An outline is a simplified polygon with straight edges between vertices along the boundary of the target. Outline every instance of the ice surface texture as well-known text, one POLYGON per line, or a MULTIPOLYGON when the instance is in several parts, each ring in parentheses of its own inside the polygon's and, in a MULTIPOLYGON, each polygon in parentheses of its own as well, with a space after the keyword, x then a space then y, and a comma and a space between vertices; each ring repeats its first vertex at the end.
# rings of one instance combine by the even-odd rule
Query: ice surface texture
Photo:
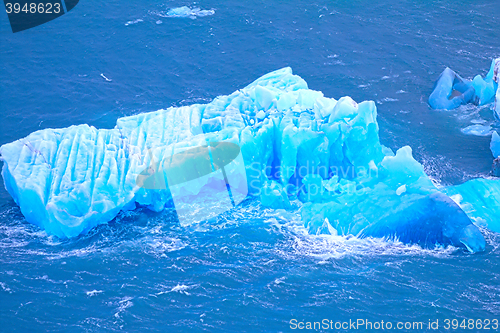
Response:
POLYGON ((471 81, 463 79, 457 74, 449 68, 445 69, 436 83, 434 89, 429 98, 429 103, 432 108, 437 109, 445 109, 450 110, 462 105, 469 103, 473 103, 479 105, 483 105, 495 102, 494 109, 495 113, 500 116, 499 104, 500 92, 498 89, 498 85, 500 77, 500 58, 493 60, 489 71, 484 79, 479 74, 471 81))
POLYGON ((432 247, 437 244, 463 246, 478 252, 485 241, 477 229, 456 205, 436 196, 438 191, 413 156, 410 147, 403 147, 395 153, 379 143, 376 105, 370 101, 358 104, 347 96, 337 100, 324 97, 321 92, 310 90, 304 80, 293 74, 289 67, 265 75, 232 95, 218 97, 208 104, 174 108, 118 119, 116 128, 100 130, 84 125, 38 131, 25 138, 1 147, 0 152, 4 161, 3 176, 7 189, 19 206, 27 220, 58 236, 72 237, 113 219, 119 211, 142 205, 157 211, 174 206, 178 215, 182 215, 181 206, 187 203, 186 214, 202 213, 197 217, 204 220, 208 211, 220 212, 229 209, 249 195, 259 196, 263 207, 290 208, 296 198, 303 203, 301 211, 304 224, 311 233, 371 236, 384 236, 432 247), (367 228, 384 222, 383 216, 393 211, 406 217, 407 232, 399 235, 399 228, 367 228), (438 230, 449 238, 429 237, 435 241, 424 242, 421 236, 438 230), (209 196, 216 193, 226 193, 224 199, 216 198, 203 206, 209 196), (189 204, 200 196, 204 201, 198 206, 189 204), (477 239, 465 241, 462 233, 477 239), (432 205, 435 209, 420 209, 432 205), (447 220, 440 222, 436 215, 447 220), (451 232, 454 220, 456 231, 451 232), (229 196, 224 188, 230 187, 229 196))
POLYGON ((500 179, 474 179, 460 185, 446 188, 445 193, 453 198, 462 208, 475 223, 496 232, 500 232, 500 179))
POLYGON ((495 158, 499 158, 500 156, 500 136, 496 131, 492 133, 492 138, 490 146, 492 153, 495 158))
POLYGON ((437 244, 452 245, 463 243, 470 252, 478 252, 484 250, 485 246, 485 241, 477 228, 470 223, 470 220, 457 204, 444 194, 440 193, 435 193, 415 201, 408 205, 402 205, 395 210, 388 213, 381 219, 379 223, 374 224, 363 230, 362 235, 390 238, 392 236, 398 239, 404 243, 417 243, 422 246, 427 247, 437 244))

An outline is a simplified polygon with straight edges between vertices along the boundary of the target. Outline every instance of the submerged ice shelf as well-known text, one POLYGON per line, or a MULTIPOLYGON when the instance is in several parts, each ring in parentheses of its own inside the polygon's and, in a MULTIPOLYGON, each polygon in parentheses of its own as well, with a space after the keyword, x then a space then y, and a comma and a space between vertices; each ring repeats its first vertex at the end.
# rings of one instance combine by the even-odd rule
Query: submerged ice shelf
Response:
POLYGON ((444 192, 457 202, 467 214, 476 224, 489 229, 492 231, 500 233, 500 200, 499 196, 500 192, 500 179, 482 179, 471 180, 463 184, 446 188, 444 192))
POLYGON ((321 92, 310 90, 303 79, 293 74, 289 67, 265 75, 232 95, 218 97, 210 103, 167 109, 118 119, 115 129, 98 129, 85 125, 37 131, 25 138, 0 147, 0 151, 4 164, 2 173, 6 187, 28 221, 59 237, 73 237, 111 220, 122 210, 133 209, 139 205, 158 211, 174 206, 181 222, 191 219, 208 219, 238 204, 248 195, 259 197, 263 207, 290 209, 297 198, 302 204, 301 213, 305 227, 312 233, 384 237, 424 246, 449 245, 464 247, 473 252, 484 251, 485 241, 479 230, 456 204, 436 188, 412 154, 411 147, 402 147, 395 153, 379 143, 376 105, 370 101, 357 103, 347 96, 337 100, 324 97, 321 92))

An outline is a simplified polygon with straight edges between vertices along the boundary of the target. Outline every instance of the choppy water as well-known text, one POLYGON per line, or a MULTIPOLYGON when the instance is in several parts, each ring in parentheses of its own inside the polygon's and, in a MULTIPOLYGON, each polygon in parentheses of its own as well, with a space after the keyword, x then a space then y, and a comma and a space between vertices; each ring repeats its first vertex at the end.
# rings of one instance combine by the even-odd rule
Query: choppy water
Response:
MULTIPOLYGON (((166 107, 208 101, 220 94, 228 94, 270 71, 289 65, 309 83, 310 88, 323 91, 329 97, 351 96, 358 101, 369 99, 377 101, 382 143, 393 148, 411 145, 415 155, 435 181, 447 186, 490 172, 489 138, 465 136, 460 130, 480 120, 494 122, 488 108, 465 107, 449 112, 431 111, 426 100, 438 75, 447 65, 466 77, 487 73, 492 58, 500 55, 500 38, 498 1, 381 1, 376 4, 370 1, 259 1, 251 0, 238 3, 206 1, 195 4, 203 9, 214 9, 214 15, 185 19, 165 17, 169 8, 194 4, 174 1, 106 2, 91 0, 82 2, 69 13, 50 23, 13 35, 5 13, 0 17, 0 145, 23 137, 36 130, 82 123, 111 128, 118 117, 166 107)), ((362 318, 374 321, 422 321, 452 319, 500 319, 500 235, 486 232, 487 252, 472 256, 453 249, 424 250, 392 243, 306 234, 295 212, 262 210, 253 200, 213 221, 182 228, 169 210, 160 214, 140 210, 128 213, 78 239, 64 241, 49 237, 26 221, 3 187, 0 191, 0 325, 2 331, 126 331, 183 332, 290 331, 290 319, 317 321, 325 318, 337 321, 362 318)))

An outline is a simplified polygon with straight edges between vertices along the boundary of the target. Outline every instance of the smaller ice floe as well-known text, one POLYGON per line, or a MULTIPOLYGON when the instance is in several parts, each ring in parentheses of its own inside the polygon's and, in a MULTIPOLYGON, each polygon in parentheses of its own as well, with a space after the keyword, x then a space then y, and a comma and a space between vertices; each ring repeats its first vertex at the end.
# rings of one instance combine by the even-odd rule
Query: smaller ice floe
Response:
POLYGON ((173 8, 171 9, 166 13, 166 17, 170 17, 187 18, 195 19, 197 17, 202 17, 209 16, 215 14, 215 10, 212 9, 208 10, 203 10, 197 7, 191 8, 187 6, 183 6, 181 7, 173 8))
POLYGON ((462 129, 461 132, 467 135, 482 136, 488 136, 492 135, 493 131, 492 127, 488 125, 483 125, 475 124, 477 125, 472 125, 462 129))
POLYGON ((113 80, 111 79, 110 79, 107 77, 102 73, 99 75, 107 81, 107 82, 111 82, 113 80))
POLYGON ((429 104, 434 109, 444 109, 449 110, 454 109, 461 105, 472 103, 478 105, 484 105, 492 103, 496 100, 494 110, 498 117, 500 112, 498 105, 500 96, 498 89, 498 85, 500 78, 500 57, 493 60, 489 71, 484 79, 478 74, 473 80, 467 80, 462 78, 450 68, 446 68, 440 76, 435 85, 434 89, 429 98, 429 104))
POLYGON ((126 26, 139 23, 144 21, 141 19, 135 19, 137 20, 129 21, 126 23, 125 22, 125 26, 126 26))
POLYGON ((86 294, 87 296, 92 297, 102 293, 104 292, 101 290, 93 290, 91 291, 87 291, 86 294))

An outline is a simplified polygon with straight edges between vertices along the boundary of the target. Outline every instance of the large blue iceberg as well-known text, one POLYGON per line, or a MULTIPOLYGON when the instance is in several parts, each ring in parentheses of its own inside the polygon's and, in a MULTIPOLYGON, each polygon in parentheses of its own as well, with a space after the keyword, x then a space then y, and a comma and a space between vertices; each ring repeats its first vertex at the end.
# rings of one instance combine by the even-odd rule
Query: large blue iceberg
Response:
POLYGON ((180 219, 207 219, 236 205, 248 195, 259 197, 264 207, 288 209, 300 201, 302 219, 306 228, 313 233, 383 237, 426 246, 453 245, 475 252, 484 250, 484 239, 479 230, 456 204, 438 191, 412 154, 411 147, 402 147, 395 153, 379 143, 376 104, 370 101, 357 103, 347 96, 337 100, 324 97, 321 92, 310 90, 303 79, 293 74, 289 67, 265 75, 232 95, 218 97, 210 103, 161 110, 118 119, 115 129, 98 129, 85 125, 37 131, 25 138, 0 147, 0 151, 4 164, 2 173, 6 187, 28 221, 59 237, 74 237, 112 219, 122 210, 133 209, 138 205, 158 211, 174 206, 180 219), (201 198, 204 209, 192 204, 201 198))
POLYGON ((499 107, 500 99, 500 93, 498 86, 500 79, 500 58, 493 60, 489 71, 484 79, 478 74, 472 81, 463 79, 450 68, 446 68, 440 76, 435 85, 434 89, 429 98, 429 104, 434 109, 443 109, 450 110, 464 104, 473 103, 477 105, 483 105, 495 102, 494 109, 496 115, 500 118, 500 111, 499 107))

